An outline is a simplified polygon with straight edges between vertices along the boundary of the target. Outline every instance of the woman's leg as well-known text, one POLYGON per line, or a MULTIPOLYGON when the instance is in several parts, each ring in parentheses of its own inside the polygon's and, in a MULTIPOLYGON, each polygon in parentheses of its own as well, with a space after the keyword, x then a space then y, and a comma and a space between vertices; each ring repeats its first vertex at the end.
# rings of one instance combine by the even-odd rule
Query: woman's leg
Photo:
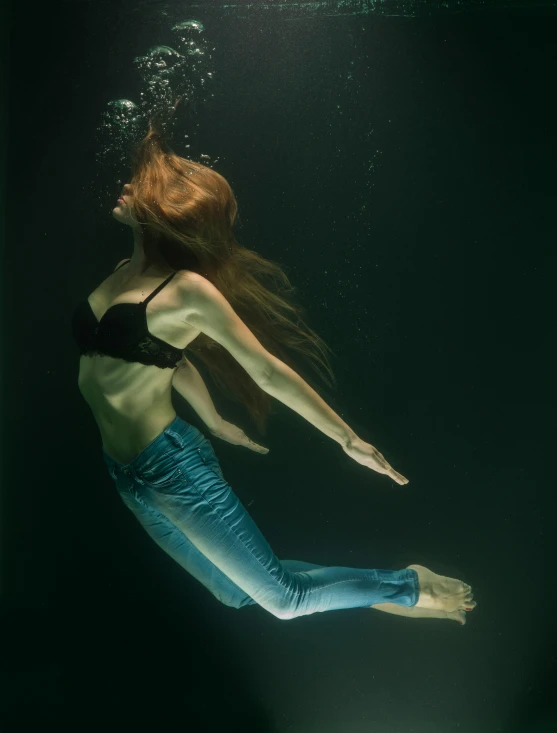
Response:
MULTIPOLYGON (((130 493, 125 492, 120 494, 126 506, 130 509, 147 533, 156 543, 165 552, 191 575, 210 591, 215 598, 225 605, 238 609, 248 605, 256 605, 255 601, 234 583, 205 556, 197 548, 186 535, 174 526, 171 521, 157 511, 146 506, 134 498, 130 493)), ((282 565, 291 572, 315 569, 323 566, 293 560, 281 560, 282 565)))

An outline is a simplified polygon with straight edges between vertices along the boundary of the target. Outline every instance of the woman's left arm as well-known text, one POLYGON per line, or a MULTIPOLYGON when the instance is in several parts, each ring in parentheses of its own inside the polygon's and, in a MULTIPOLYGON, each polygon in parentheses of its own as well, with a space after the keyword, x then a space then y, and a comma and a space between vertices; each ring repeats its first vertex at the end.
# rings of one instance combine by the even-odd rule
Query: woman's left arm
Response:
POLYGON ((194 365, 184 357, 179 366, 175 371, 172 380, 172 384, 178 392, 192 407, 207 426, 211 433, 218 436, 219 430, 223 422, 214 405, 210 395, 201 375, 194 365))

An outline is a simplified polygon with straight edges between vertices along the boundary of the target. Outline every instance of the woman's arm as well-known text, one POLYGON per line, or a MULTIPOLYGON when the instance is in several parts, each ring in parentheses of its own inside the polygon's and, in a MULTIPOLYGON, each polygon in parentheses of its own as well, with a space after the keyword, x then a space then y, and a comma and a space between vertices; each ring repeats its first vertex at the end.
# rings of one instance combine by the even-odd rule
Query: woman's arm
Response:
POLYGON ((224 347, 262 390, 289 407, 345 448, 358 439, 355 433, 321 398, 308 384, 287 365, 267 350, 235 312, 229 302, 211 282, 197 273, 189 273, 179 280, 187 314, 185 321, 224 347))
POLYGON ((178 392, 192 407, 207 426, 211 433, 218 434, 222 419, 217 412, 206 386, 199 372, 193 364, 184 357, 180 365, 175 371, 173 377, 172 384, 178 392))

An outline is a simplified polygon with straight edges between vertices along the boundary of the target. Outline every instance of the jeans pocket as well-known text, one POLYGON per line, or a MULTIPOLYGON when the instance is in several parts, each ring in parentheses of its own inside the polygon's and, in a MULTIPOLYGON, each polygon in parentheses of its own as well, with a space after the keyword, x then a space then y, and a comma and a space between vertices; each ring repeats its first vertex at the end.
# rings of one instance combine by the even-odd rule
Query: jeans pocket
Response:
POLYGON ((218 459, 214 450, 211 444, 208 440, 205 440, 198 448, 199 455, 204 465, 213 471, 222 479, 224 479, 218 459))
POLYGON ((166 489, 178 483, 184 483, 186 479, 182 468, 177 461, 177 455, 175 451, 167 451, 157 458, 155 462, 150 464, 148 468, 143 469, 137 473, 140 481, 150 488, 157 490, 166 489))

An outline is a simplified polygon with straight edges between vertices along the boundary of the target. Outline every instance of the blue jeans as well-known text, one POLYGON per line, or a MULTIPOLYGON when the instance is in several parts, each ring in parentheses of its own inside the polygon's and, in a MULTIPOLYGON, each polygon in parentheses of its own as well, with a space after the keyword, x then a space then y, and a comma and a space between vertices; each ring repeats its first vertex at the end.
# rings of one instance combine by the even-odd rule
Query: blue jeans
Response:
POLYGON ((200 431, 177 416, 131 463, 124 465, 114 461, 103 449, 103 456, 121 498, 153 540, 169 555, 225 605, 236 608, 258 604, 278 618, 285 619, 331 610, 365 607, 380 603, 389 602, 404 606, 415 606, 419 596, 418 576, 414 570, 385 570, 322 566, 299 561, 278 559, 257 526, 224 478, 217 458, 211 444, 200 431))

